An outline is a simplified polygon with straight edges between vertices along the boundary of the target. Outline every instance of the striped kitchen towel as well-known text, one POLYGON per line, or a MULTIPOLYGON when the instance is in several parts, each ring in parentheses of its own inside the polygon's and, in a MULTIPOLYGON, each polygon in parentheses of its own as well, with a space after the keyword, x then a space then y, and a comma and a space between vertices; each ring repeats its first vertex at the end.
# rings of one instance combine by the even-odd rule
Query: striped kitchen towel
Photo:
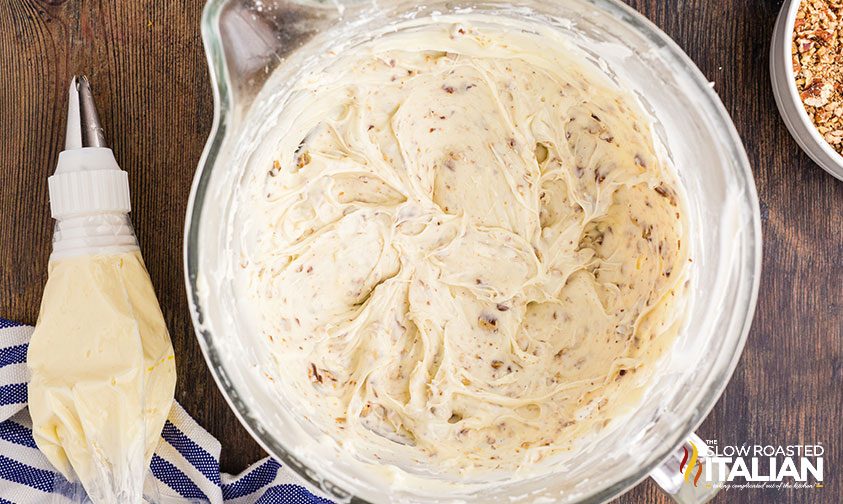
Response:
MULTIPOLYGON (((175 403, 163 430, 160 442, 150 464, 145 490, 151 501, 163 504, 175 503, 288 504, 310 503, 331 504, 317 491, 306 486, 304 482, 269 456, 236 476, 221 473, 219 467, 220 443, 193 420, 181 406, 175 403)), ((32 435, 30 417, 26 408, 28 372, 25 361, 27 345, 34 328, 0 318, 0 426, 0 504, 60 503, 89 502, 79 486, 68 483, 50 464, 37 448, 32 435)))

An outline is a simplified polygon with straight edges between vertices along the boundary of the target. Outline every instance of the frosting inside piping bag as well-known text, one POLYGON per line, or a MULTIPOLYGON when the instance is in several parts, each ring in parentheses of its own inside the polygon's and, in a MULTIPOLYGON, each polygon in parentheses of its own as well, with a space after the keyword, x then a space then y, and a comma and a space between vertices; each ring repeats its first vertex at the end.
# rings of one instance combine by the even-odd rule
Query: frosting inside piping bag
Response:
POLYGON ((176 375, 173 350, 167 329, 140 252, 136 250, 117 254, 85 255, 51 261, 39 319, 28 349, 28 364, 33 374, 29 387, 29 408, 33 423, 33 433, 38 446, 56 468, 71 482, 79 480, 93 503, 141 502, 145 475, 173 401, 176 375))

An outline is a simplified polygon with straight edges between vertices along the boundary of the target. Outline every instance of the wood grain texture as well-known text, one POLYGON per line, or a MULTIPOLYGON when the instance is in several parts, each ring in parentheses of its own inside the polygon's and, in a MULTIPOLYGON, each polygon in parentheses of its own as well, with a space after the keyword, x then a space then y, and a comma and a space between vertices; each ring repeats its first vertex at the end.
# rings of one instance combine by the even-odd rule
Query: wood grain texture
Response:
MULTIPOLYGON (((132 189, 133 221, 176 348, 179 370, 178 401, 223 444, 222 470, 235 473, 264 455, 229 410, 205 366, 189 320, 182 274, 182 230, 190 182, 213 119, 212 100, 199 32, 202 1, 4 0, 0 5, 0 119, 0 316, 34 324, 46 273, 51 234, 46 181, 63 143, 66 87, 74 72, 90 75, 102 120, 119 164, 128 172, 132 189)), ((717 438, 721 444, 763 443, 768 444, 822 443, 826 448, 826 487, 821 490, 766 491, 752 490, 722 493, 716 503, 792 502, 807 503, 843 502, 843 490, 840 482, 843 399, 843 185, 813 164, 791 139, 777 113, 768 79, 768 47, 780 0, 628 0, 676 41, 714 84, 744 141, 752 164, 761 201, 764 238, 764 270, 755 320, 744 354, 728 388, 700 430, 702 438, 717 438)), ((647 481, 619 499, 623 503, 668 503, 653 484, 647 481)))

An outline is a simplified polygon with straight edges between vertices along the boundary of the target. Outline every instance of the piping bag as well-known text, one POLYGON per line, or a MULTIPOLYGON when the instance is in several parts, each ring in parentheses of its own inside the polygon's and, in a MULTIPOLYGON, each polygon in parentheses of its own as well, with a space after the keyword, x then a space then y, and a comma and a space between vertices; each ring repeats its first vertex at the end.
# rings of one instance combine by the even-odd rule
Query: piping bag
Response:
POLYGON ((29 345, 27 361, 32 376, 28 388, 28 400, 36 445, 75 488, 75 495, 64 495, 77 502, 87 502, 84 493, 95 503, 143 503, 145 475, 173 401, 176 376, 173 347, 128 215, 130 210, 128 177, 118 166, 111 149, 107 148, 88 80, 83 76, 71 82, 65 150, 60 153, 55 173, 48 180, 52 218, 56 219, 49 270, 37 323, 29 345), (77 491, 80 482, 86 492, 77 491))

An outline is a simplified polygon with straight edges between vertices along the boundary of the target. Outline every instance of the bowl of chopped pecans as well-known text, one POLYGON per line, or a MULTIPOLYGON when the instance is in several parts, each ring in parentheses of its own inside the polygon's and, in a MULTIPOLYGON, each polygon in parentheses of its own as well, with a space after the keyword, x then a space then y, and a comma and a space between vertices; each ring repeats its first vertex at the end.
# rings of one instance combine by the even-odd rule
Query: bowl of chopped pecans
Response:
POLYGON ((817 164, 837 178, 843 180, 843 0, 788 0, 782 7, 774 29, 770 55, 770 67, 772 86, 779 111, 789 131, 800 146, 817 164))

